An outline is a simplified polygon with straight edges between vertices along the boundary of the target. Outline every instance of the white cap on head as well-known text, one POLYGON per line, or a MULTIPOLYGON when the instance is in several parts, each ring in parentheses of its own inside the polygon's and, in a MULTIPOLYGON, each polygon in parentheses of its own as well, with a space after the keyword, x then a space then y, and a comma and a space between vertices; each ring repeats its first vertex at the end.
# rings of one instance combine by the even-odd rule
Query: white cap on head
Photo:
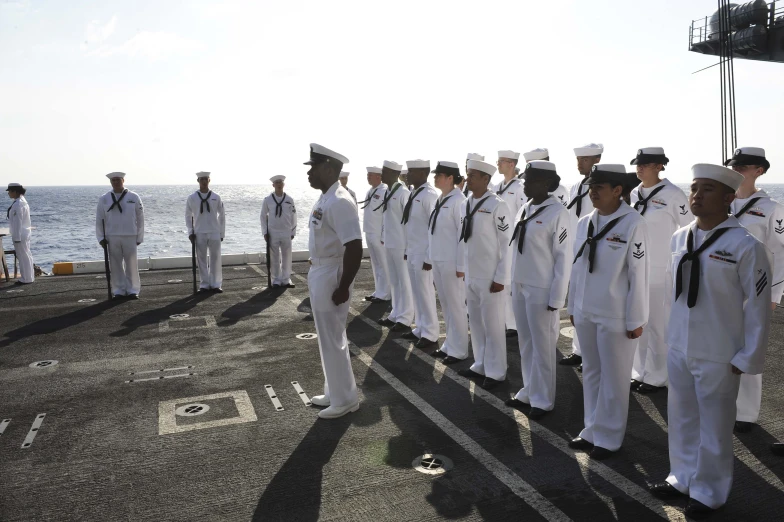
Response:
POLYGON ((400 173, 402 175, 406 175, 408 174, 408 170, 407 169, 403 169, 400 173))
POLYGON ((270 179, 273 183, 277 181, 283 181, 287 178, 283 175, 274 175, 276 176, 272 176, 270 179))
POLYGON ((537 170, 545 170, 549 171, 556 172, 556 168, 555 164, 549 161, 541 160, 532 160, 526 167, 527 171, 532 169, 537 170))
POLYGON ((378 167, 372 166, 374 167, 366 167, 367 173, 380 174, 382 173, 382 169, 378 167))
POLYGON ((770 164, 765 155, 765 151, 763 148, 755 147, 742 147, 735 150, 732 157, 724 163, 727 166, 756 165, 763 166, 766 171, 770 168, 770 164))
POLYGON ((603 154, 604 148, 602 144, 591 143, 584 146, 580 147, 574 149, 575 156, 579 157, 586 156, 597 156, 603 154))
POLYGON ((319 156, 325 156, 336 160, 341 163, 346 164, 350 161, 344 156, 332 150, 320 145, 315 143, 310 143, 310 160, 303 164, 310 165, 314 164, 314 160, 320 160, 319 156), (318 156, 314 158, 314 154, 318 156))
POLYGON ((418 159, 416 160, 405 161, 408 169, 416 169, 425 168, 430 169, 430 160, 425 160, 418 159))
POLYGON ((487 174, 491 176, 496 172, 496 167, 490 164, 483 161, 475 160, 469 160, 467 168, 480 171, 487 174))
POLYGON ((350 173, 347 171, 341 171, 339 175, 339 178, 348 178, 350 173))
POLYGON ((692 166, 692 179, 711 179, 719 182, 729 187, 735 192, 744 180, 743 175, 729 168, 718 165, 701 163, 692 166))
POLYGON ((113 173, 106 174, 106 177, 110 179, 115 178, 119 178, 124 179, 124 178, 126 174, 122 172, 111 172, 113 173))
POLYGON ((523 154, 525 160, 528 162, 536 160, 544 160, 549 157, 549 152, 547 148, 538 148, 527 152, 523 154))
POLYGON ((515 160, 519 160, 520 154, 519 152, 515 152, 510 150, 499 150, 498 153, 498 157, 501 158, 505 158, 515 160))
POLYGON ((197 179, 204 177, 205 177, 209 178, 211 173, 209 172, 201 171, 197 173, 196 174, 197 179))
POLYGON ((19 183, 15 183, 11 182, 13 183, 9 183, 7 188, 6 191, 11 190, 18 188, 22 188, 23 186, 19 183))
POLYGON ((384 168, 388 168, 395 171, 400 172, 402 169, 402 165, 399 164, 393 161, 384 160, 383 165, 384 168))
POLYGON ((468 153, 466 159, 469 160, 473 160, 484 161, 485 157, 482 155, 474 153, 468 153))
POLYGON ((600 163, 593 166, 592 168, 592 172, 601 171, 599 172, 604 172, 621 173, 626 174, 626 166, 619 164, 600 163))

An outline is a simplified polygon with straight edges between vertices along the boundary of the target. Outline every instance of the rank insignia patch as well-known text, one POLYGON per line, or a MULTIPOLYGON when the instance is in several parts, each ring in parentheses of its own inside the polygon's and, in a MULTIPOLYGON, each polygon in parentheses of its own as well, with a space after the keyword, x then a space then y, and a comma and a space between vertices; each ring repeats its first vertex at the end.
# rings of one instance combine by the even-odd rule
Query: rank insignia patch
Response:
POLYGON ((680 214, 682 215, 686 215, 688 212, 685 207, 687 206, 685 205, 680 205, 680 214))
POLYGON ((567 236, 567 232, 565 228, 561 231, 561 232, 559 236, 559 244, 563 243, 567 236))
POLYGON ((763 290, 764 290, 768 283, 767 274, 763 270, 761 277, 757 280, 756 285, 756 295, 759 296, 763 290))
POLYGON ((499 220, 498 229, 499 230, 503 232, 509 229, 509 225, 504 223, 505 219, 504 215, 497 218, 499 220))
POLYGON ((782 226, 782 221, 784 221, 784 220, 776 220, 777 225, 778 226, 774 229, 777 234, 781 234, 784 233, 784 226, 782 226))
POLYGON ((644 257, 645 253, 645 251, 641 249, 642 243, 634 243, 636 250, 631 254, 638 260, 644 257))

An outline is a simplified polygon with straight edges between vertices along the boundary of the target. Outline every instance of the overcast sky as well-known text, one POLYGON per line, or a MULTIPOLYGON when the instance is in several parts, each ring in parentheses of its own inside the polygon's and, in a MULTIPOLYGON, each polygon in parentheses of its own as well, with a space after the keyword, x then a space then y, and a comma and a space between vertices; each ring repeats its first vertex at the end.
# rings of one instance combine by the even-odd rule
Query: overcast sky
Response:
MULTIPOLYGON (((364 168, 387 159, 401 162, 415 158, 464 162, 466 152, 482 153, 493 163, 498 149, 528 150, 547 146, 566 185, 578 180, 572 148, 593 141, 605 144, 604 162, 628 164, 640 146, 664 146, 671 162, 666 174, 675 182, 687 182, 693 162, 721 162, 718 67, 696 74, 692 72, 716 63, 718 58, 687 52, 690 20, 712 14, 716 0, 456 1, 400 0, 393 2, 321 0, 241 1, 0 0, 0 183, 18 181, 28 185, 92 185, 106 183, 106 172, 126 171, 128 185, 193 183, 197 170, 212 171, 213 183, 266 183, 271 174, 287 174, 292 185, 304 184, 309 143, 315 141, 348 156, 352 187, 364 188, 364 168)), ((761 181, 784 183, 784 64, 735 61, 740 144, 766 147, 773 168, 761 181)))

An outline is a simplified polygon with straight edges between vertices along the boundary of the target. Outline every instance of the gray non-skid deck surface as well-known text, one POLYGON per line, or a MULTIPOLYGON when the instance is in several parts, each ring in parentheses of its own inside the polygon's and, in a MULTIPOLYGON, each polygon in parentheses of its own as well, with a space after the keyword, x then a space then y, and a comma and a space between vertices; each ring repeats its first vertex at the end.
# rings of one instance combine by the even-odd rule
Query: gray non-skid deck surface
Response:
MULTIPOLYGON (((298 381, 308 396, 319 394, 323 381, 316 339, 296 339, 297 334, 314 332, 304 280, 308 264, 295 264, 297 289, 273 292, 263 289, 267 281, 259 266, 225 267, 224 294, 191 296, 190 270, 145 272, 141 301, 105 302, 105 280, 92 275, 40 279, 34 286, 0 286, 0 422, 11 418, 0 438, 0 520, 287 520, 636 520, 682 519, 682 502, 667 506, 644 493, 645 484, 667 474, 666 392, 631 400, 628 431, 621 454, 600 465, 562 446, 582 428, 581 376, 572 368, 558 366, 558 396, 555 412, 529 427, 525 417, 512 415, 500 403, 522 386, 515 338, 509 341, 509 383, 488 395, 376 324, 386 307, 361 301, 373 285, 369 264, 364 261, 356 285, 348 331, 355 352, 352 359, 362 399, 360 411, 337 420, 318 420, 317 410, 304 405, 290 381, 298 381), (426 451, 446 455, 455 467, 443 476, 424 475, 412 469, 412 460, 426 451), (202 416, 173 416, 174 408, 193 402, 211 406, 202 416), (31 446, 21 448, 38 414, 46 414, 31 446), (285 410, 276 411, 264 385, 271 385, 285 410), (42 369, 28 368, 31 362, 54 359, 60 364, 42 369), (227 391, 249 399, 252 410, 243 409, 227 391), (188 377, 127 381, 193 373, 188 377), (174 314, 190 314, 186 319, 168 319, 174 314), (224 394, 194 401, 188 398, 224 394)), ((729 504, 714 520, 779 520, 784 509, 784 459, 770 455, 767 444, 784 435, 781 350, 784 313, 775 313, 759 428, 736 439, 736 478, 729 504)), ((558 350, 567 354, 569 338, 561 337, 558 350)))

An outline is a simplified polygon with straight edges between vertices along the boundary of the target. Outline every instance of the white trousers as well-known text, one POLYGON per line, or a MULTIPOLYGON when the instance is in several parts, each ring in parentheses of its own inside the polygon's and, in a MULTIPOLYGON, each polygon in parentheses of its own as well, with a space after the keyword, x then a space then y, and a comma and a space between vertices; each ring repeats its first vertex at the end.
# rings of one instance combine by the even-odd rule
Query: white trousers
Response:
MULTIPOLYGON (((506 297, 505 302, 504 316, 505 320, 505 329, 517 330, 516 318, 513 306, 513 293, 514 283, 511 283, 504 291, 506 297)), ((508 247, 508 255, 511 260, 513 254, 512 249, 515 248, 516 243, 508 247)), ((514 267, 510 270, 513 271, 514 267)))
POLYGON ((736 404, 737 409, 736 420, 738 421, 756 423, 759 418, 762 394, 762 374, 752 375, 743 373, 740 377, 740 384, 736 404))
POLYGON ((198 233, 196 236, 196 249, 197 265, 199 269, 200 283, 200 289, 219 289, 222 285, 222 267, 220 234, 198 233))
POLYGON ((410 281, 407 262, 404 258, 405 250, 401 249, 385 247, 390 285, 392 293, 392 309, 388 316, 390 320, 404 324, 408 326, 413 322, 414 312, 411 283, 410 281))
POLYGON ((308 273, 308 285, 312 311, 316 328, 323 370, 325 377, 324 393, 329 399, 332 406, 341 407, 356 403, 358 399, 357 388, 351 365, 346 329, 347 317, 353 291, 353 284, 349 294, 349 300, 339 306, 334 305, 332 295, 337 288, 343 271, 342 260, 337 264, 311 267, 308 273))
POLYGON ((289 233, 282 234, 270 233, 270 246, 271 278, 272 284, 287 285, 291 283, 292 257, 292 239, 289 233))
POLYGON ((579 338, 582 354, 584 406, 584 427, 579 436, 597 446, 613 451, 618 450, 622 444, 626 429, 630 393, 629 388, 629 377, 638 340, 627 339, 624 321, 599 317, 576 312, 574 316, 575 330, 579 338))
POLYGON ((553 409, 556 395, 556 346, 559 334, 559 311, 548 311, 549 297, 549 289, 537 288, 513 282, 513 304, 518 333, 518 342, 521 358, 521 366, 524 387, 516 394, 515 398, 534 407, 549 411, 553 409))
POLYGON ((469 346, 468 327, 468 320, 466 312, 466 287, 464 279, 456 277, 457 268, 455 262, 433 261, 433 277, 445 323, 446 337, 440 349, 448 355, 461 360, 467 358, 469 346))
POLYGON ((13 242, 13 246, 16 253, 20 274, 19 281, 25 283, 30 283, 34 282, 34 266, 33 259, 30 247, 30 238, 29 234, 22 233, 21 241, 13 242))
POLYGON ((669 389, 668 396, 668 430, 670 473, 666 481, 683 493, 711 508, 717 508, 726 503, 733 481, 734 458, 733 447, 733 427, 736 414, 735 407, 740 378, 732 373, 730 364, 691 358, 679 351, 671 349, 668 356, 669 389))
POLYGON ((506 289, 496 293, 490 293, 491 279, 483 279, 467 277, 467 302, 472 350, 475 361, 470 369, 477 373, 496 380, 502 381, 506 378, 507 364, 504 309, 506 294, 506 289))
POLYGON ((423 270, 424 259, 419 256, 408 256, 408 271, 411 284, 415 315, 414 320, 416 327, 412 330, 415 336, 432 341, 438 341, 440 334, 436 304, 436 299, 432 269, 428 271, 423 270))
POLYGON ((672 284, 665 280, 655 281, 651 277, 650 290, 649 320, 639 341, 632 368, 631 378, 657 387, 666 386, 668 381, 667 374, 667 359, 668 347, 666 343, 666 325, 669 318, 671 307, 671 300, 668 293, 672 291, 672 284))
POLYGON ((374 291, 372 295, 378 299, 389 300, 391 295, 390 289, 386 253, 384 247, 381 243, 381 238, 380 234, 370 233, 366 233, 365 236, 368 249, 370 254, 371 264, 374 279, 375 287, 374 291))
POLYGON ((139 295, 141 286, 138 266, 136 236, 124 235, 108 235, 106 238, 109 244, 109 261, 111 273, 111 280, 112 294, 121 296, 132 294, 139 295))

